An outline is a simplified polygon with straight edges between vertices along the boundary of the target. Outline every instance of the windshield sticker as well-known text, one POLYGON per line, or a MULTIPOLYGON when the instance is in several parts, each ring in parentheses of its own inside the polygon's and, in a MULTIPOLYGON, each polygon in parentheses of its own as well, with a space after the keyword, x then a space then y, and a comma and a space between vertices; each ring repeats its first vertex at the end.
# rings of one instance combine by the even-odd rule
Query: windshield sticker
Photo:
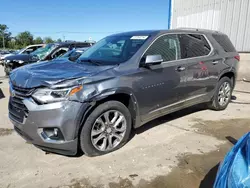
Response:
POLYGON ((144 40, 148 38, 148 36, 134 36, 129 39, 136 40, 144 40))

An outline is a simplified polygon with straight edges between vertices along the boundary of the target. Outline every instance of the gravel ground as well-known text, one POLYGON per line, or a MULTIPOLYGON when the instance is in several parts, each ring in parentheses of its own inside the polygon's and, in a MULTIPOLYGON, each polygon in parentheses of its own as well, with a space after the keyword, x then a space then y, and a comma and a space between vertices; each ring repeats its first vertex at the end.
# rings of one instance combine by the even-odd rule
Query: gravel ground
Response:
POLYGON ((53 154, 47 154, 25 141, 13 131, 13 127, 8 118, 8 112, 7 108, 8 100, 8 79, 4 78, 0 66, 0 157, 0 187, 7 188, 17 187, 20 188, 49 187, 92 188, 107 187, 114 188, 118 187, 135 188, 147 188, 154 187, 158 188, 171 187, 189 188, 200 187, 211 187, 217 170, 218 164, 223 158, 226 152, 230 149, 237 139, 241 137, 244 133, 248 132, 250 127, 250 97, 250 83, 238 82, 234 94, 235 98, 225 111, 218 112, 207 110, 200 106, 190 108, 163 117, 153 121, 134 131, 134 135, 128 143, 122 148, 110 154, 98 157, 91 158, 84 156, 69 157, 53 154))

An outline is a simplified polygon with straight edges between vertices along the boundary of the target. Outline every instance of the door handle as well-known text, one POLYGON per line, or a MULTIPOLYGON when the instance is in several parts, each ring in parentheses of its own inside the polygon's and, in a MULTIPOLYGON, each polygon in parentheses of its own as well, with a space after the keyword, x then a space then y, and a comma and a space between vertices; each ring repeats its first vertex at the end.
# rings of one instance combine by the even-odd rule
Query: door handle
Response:
POLYGON ((219 62, 219 60, 215 60, 211 63, 214 65, 218 64, 219 62))
POLYGON ((176 69, 176 71, 181 72, 179 71, 184 71, 186 68, 182 66, 178 66, 176 69))

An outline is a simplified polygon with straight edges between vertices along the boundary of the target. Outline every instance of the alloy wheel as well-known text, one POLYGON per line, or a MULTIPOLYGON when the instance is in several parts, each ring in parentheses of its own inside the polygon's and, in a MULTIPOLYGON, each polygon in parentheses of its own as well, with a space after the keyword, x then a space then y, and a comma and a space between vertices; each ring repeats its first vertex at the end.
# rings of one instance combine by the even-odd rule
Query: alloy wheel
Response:
POLYGON ((219 89, 218 98, 218 103, 222 106, 223 106, 227 105, 230 99, 231 95, 231 87, 229 83, 228 82, 224 82, 220 87, 219 89))
POLYGON ((108 151, 113 149, 119 145, 123 139, 125 135, 127 126, 127 122, 124 115, 120 112, 116 110, 109 110, 100 115, 93 124, 91 132, 91 141, 93 145, 97 150, 102 151, 108 151))

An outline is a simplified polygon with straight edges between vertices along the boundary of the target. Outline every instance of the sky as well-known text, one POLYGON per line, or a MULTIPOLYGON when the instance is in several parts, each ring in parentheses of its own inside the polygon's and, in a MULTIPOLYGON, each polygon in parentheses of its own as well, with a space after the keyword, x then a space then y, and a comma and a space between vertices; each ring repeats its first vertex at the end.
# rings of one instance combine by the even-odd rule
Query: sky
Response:
POLYGON ((35 37, 39 36, 43 37, 50 36, 54 39, 76 40, 79 41, 92 39, 97 41, 106 36, 114 33, 134 30, 157 29, 168 29, 168 20, 169 0, 156 0, 152 1, 146 0, 67 0, 15 0, 0 0, 0 24, 6 24, 14 36, 20 32, 25 31, 30 31, 35 37))

